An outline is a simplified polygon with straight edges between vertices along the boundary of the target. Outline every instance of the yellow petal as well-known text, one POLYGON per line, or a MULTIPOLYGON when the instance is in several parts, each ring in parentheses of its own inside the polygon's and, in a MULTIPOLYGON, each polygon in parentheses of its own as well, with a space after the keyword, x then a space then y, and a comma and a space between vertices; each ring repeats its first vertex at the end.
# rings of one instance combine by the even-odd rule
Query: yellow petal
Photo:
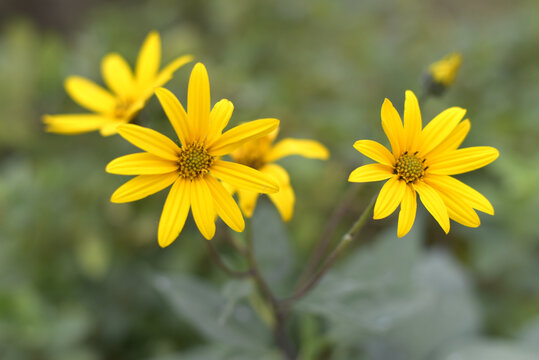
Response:
POLYGON ((106 171, 113 174, 126 175, 139 175, 162 174, 173 172, 177 170, 179 166, 177 162, 169 161, 149 153, 144 152, 142 153, 138 153, 126 155, 113 160, 106 166, 106 171))
POLYGON ((399 180, 398 177, 394 176, 387 181, 382 188, 378 196, 375 204, 374 211, 373 219, 381 219, 386 217, 393 213, 400 203, 403 198, 405 191, 407 186, 405 181, 399 180))
POLYGON ((435 158, 445 152, 450 150, 454 150, 458 148, 462 143, 469 132, 471 124, 470 124, 470 120, 466 119, 458 124, 448 137, 444 140, 435 148, 425 155, 426 158, 435 158))
POLYGON ((135 201, 141 199, 158 192, 171 185, 178 177, 178 172, 172 172, 172 173, 156 175, 140 175, 128 181, 118 188, 111 196, 111 202, 116 203, 123 203, 135 201))
POLYGON ((466 203, 473 208, 488 214, 490 215, 494 215, 494 209, 490 202, 480 193, 471 187, 450 176, 430 174, 423 179, 428 184, 444 192, 450 196, 466 203))
POLYGON ((197 140, 204 140, 208 132, 210 108, 210 92, 208 75, 205 66, 201 63, 197 63, 193 69, 190 78, 188 87, 187 110, 191 128, 194 129, 194 138, 197 140))
POLYGON ((375 141, 369 140, 359 140, 354 143, 354 148, 358 151, 364 155, 381 164, 389 166, 395 166, 395 159, 392 153, 388 150, 382 145, 375 141))
POLYGON ((159 223, 158 232, 158 242, 161 247, 165 247, 171 244, 179 235, 185 223, 191 202, 191 181, 186 181, 178 177, 170 191, 165 202, 159 223))
POLYGON ((478 216, 471 206, 468 206, 466 203, 460 202, 454 198, 448 196, 442 192, 439 193, 447 208, 449 217, 455 221, 463 225, 470 227, 478 227, 480 224, 480 220, 478 216))
POLYGON ((261 137, 271 132, 279 126, 279 120, 275 119, 261 119, 257 120, 251 121, 235 127, 227 131, 212 144, 208 148, 209 153, 214 156, 221 156, 229 153, 244 143, 261 137))
POLYGON ((277 182, 279 186, 284 185, 288 185, 290 181, 289 175, 287 171, 281 166, 276 164, 267 164, 261 168, 260 171, 274 178, 277 182))
POLYGON ((400 117, 397 111, 389 100, 386 98, 382 106, 381 111, 382 126, 385 133, 391 145, 393 154, 396 159, 405 151, 404 132, 403 125, 400 117))
POLYGON ((125 120, 114 120, 109 122, 108 122, 102 126, 99 130, 100 130, 100 134, 105 137, 117 134, 117 127, 120 125, 125 124, 128 122, 125 120))
POLYGON ((258 197, 260 193, 246 190, 238 189, 238 194, 239 204, 242 211, 245 216, 249 218, 253 215, 257 202, 258 197))
POLYGON ((416 193, 412 186, 408 185, 406 187, 405 193, 401 202, 398 223, 398 237, 403 237, 409 232, 413 225, 415 218, 416 214, 417 204, 416 193))
POLYGON ((265 161, 272 162, 284 157, 292 155, 299 155, 307 158, 316 159, 327 159, 329 156, 329 152, 326 147, 317 141, 312 140, 300 139, 285 138, 274 145, 265 157, 265 161))
POLYGON ((275 180, 259 171, 244 165, 220 160, 215 160, 210 172, 223 181, 237 188, 263 193, 274 193, 278 191, 279 187, 275 180))
POLYGON ((419 150, 421 154, 428 154, 433 149, 444 141, 448 137, 465 115, 466 110, 458 107, 453 107, 443 111, 428 123, 422 131, 422 138, 419 150))
POLYGON ((447 208, 440 195, 430 186, 422 181, 418 181, 412 185, 419 195, 421 200, 425 207, 427 209, 440 225, 446 234, 449 232, 450 226, 448 213, 447 208))
POLYGON ((279 212, 284 222, 290 221, 293 215, 294 206, 295 200, 295 195, 293 189, 290 185, 285 185, 280 189, 279 193, 269 194, 270 199, 274 204, 279 212))
POLYGON ((181 150, 172 140, 156 131, 151 129, 132 124, 118 125, 117 131, 123 138, 141 149, 167 160, 176 161, 178 160, 178 155, 181 150))
POLYGON ((173 93, 164 88, 157 88, 155 93, 160 103, 175 131, 180 141, 184 146, 193 141, 193 133, 189 126, 187 115, 182 105, 173 93))
POLYGON ((206 176, 205 179, 213 199, 216 212, 222 218, 225 223, 235 231, 240 232, 244 231, 245 223, 240 210, 238 206, 228 191, 224 188, 222 184, 212 176, 206 176))
POLYGON ((428 158, 427 163, 429 167, 428 172, 433 174, 444 175, 454 175, 469 172, 485 166, 494 161, 499 155, 498 150, 492 147, 484 146, 476 147, 463 148, 446 152, 435 158, 428 158))
POLYGON ((191 200, 192 213, 195 221, 200 232, 207 240, 211 240, 215 233, 215 221, 214 200, 206 182, 206 177, 198 180, 192 181, 191 200))
POLYGON ((101 66, 102 76, 107 86, 119 96, 125 99, 125 98, 130 97, 135 89, 134 88, 135 83, 131 69, 123 57, 118 54, 114 53, 104 57, 101 66))
POLYGON ((160 66, 161 58, 161 40, 158 32, 152 31, 147 36, 140 50, 137 61, 135 75, 140 90, 153 84, 160 66))
POLYGON ((285 169, 276 164, 268 164, 259 170, 275 178, 280 188, 279 192, 273 194, 269 194, 270 199, 277 208, 284 222, 286 222, 292 219, 295 200, 295 195, 290 183, 289 175, 285 169))
POLYGON ((350 175, 348 179, 349 182, 371 182, 383 180, 388 179, 394 176, 393 172, 393 168, 389 166, 381 164, 368 164, 360 167, 354 170, 350 175))
POLYGON ((83 107, 90 110, 98 113, 107 114, 111 113, 115 110, 117 103, 115 97, 109 92, 93 82, 84 78, 76 76, 71 76, 66 79, 64 84, 66 91, 73 100, 83 107))
POLYGON ((417 149, 420 141, 421 136, 422 122, 420 110, 417 98, 413 92, 408 89, 405 94, 404 117, 404 127, 405 141, 406 141, 405 148, 409 151, 414 153, 417 149))
POLYGON ((162 86, 166 83, 172 78, 175 71, 184 65, 194 60, 192 55, 185 55, 180 57, 179 57, 174 60, 166 66, 163 69, 158 75, 153 85, 154 88, 162 86))
POLYGON ((46 131, 61 134, 76 134, 98 130, 104 125, 112 121, 113 120, 105 116, 90 114, 63 114, 61 115, 45 115, 42 120, 46 125, 46 131))
POLYGON ((209 148, 214 141, 220 137, 224 128, 225 128, 229 121, 233 112, 234 106, 229 100, 224 99, 215 104, 210 113, 209 128, 208 136, 206 140, 206 144, 209 148))

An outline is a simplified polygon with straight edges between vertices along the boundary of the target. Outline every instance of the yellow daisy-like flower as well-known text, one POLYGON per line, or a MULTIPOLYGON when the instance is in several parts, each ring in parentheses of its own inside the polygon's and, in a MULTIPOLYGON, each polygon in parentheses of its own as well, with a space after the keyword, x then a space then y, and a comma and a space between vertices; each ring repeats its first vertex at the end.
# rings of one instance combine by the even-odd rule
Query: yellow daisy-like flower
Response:
POLYGON ((494 209, 488 200, 477 191, 451 176, 471 171, 489 164, 500 155, 496 148, 484 146, 458 149, 471 128, 469 119, 461 121, 467 111, 458 107, 449 108, 432 119, 423 129, 419 105, 416 97, 412 91, 406 91, 403 123, 398 113, 389 100, 385 99, 381 111, 382 127, 391 145, 391 152, 379 143, 369 140, 359 140, 354 145, 355 149, 379 163, 362 166, 353 171, 349 177, 349 182, 369 182, 389 179, 381 189, 374 207, 374 219, 381 219, 387 217, 400 205, 398 224, 398 237, 406 235, 413 225, 416 212, 416 192, 423 203, 445 232, 449 232, 450 225, 449 218, 468 227, 479 227, 480 221, 474 209, 493 215, 494 209))
MULTIPOLYGON (((329 152, 326 147, 316 141, 310 140, 286 138, 272 145, 278 133, 278 128, 271 133, 255 141, 250 141, 245 143, 231 154, 232 159, 237 162, 258 170, 274 178, 277 182, 280 188, 279 192, 268 195, 277 208, 281 216, 284 221, 289 221, 293 214, 293 209, 295 201, 295 195, 290 183, 288 172, 282 167, 274 162, 284 157, 292 155, 300 155, 308 158, 319 159, 327 159, 329 156, 329 152)), ((229 186, 230 193, 238 192, 239 202, 241 208, 247 217, 251 217, 255 208, 259 193, 251 191, 248 189, 241 189, 229 186)))
POLYGON ((219 159, 219 157, 228 154, 247 141, 262 137, 277 128, 279 123, 278 119, 261 119, 242 124, 223 133, 233 111, 233 104, 225 99, 221 100, 210 110, 210 90, 207 72, 203 64, 197 63, 191 74, 188 89, 187 113, 176 97, 168 89, 160 88, 156 90, 156 94, 180 141, 180 146, 167 137, 153 130, 132 124, 118 125, 118 133, 134 145, 145 151, 120 157, 110 162, 105 169, 110 173, 124 175, 138 175, 117 189, 110 198, 113 203, 124 203, 141 199, 172 185, 162 212, 158 229, 158 243, 163 247, 170 245, 181 232, 190 208, 197 226, 204 237, 209 240, 214 236, 216 214, 235 231, 243 231, 245 224, 239 208, 230 194, 217 179, 224 181, 239 188, 264 193, 273 193, 279 190, 278 184, 270 177, 244 165, 219 159))
POLYGON ((180 56, 161 70, 159 70, 161 61, 161 42, 159 34, 153 30, 146 38, 139 53, 134 73, 124 58, 115 52, 105 56, 102 61, 101 68, 104 81, 111 91, 109 91, 89 80, 78 76, 69 76, 65 82, 65 88, 70 97, 81 106, 95 113, 93 114, 77 114, 45 115, 42 120, 46 125, 46 131, 61 134, 76 134, 98 130, 104 136, 109 136, 115 134, 118 125, 128 123, 141 110, 156 88, 163 85, 170 80, 176 70, 193 59, 190 55, 180 56))

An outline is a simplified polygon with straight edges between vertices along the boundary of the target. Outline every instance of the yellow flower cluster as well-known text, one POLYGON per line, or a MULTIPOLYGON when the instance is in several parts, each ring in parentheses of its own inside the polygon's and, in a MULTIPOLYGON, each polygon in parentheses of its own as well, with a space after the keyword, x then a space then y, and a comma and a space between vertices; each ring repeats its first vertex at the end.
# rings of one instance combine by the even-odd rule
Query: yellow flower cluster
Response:
MULTIPOLYGON (((190 210, 200 233, 208 240, 215 235, 215 220, 218 216, 233 230, 240 232, 246 227, 243 216, 252 217, 259 194, 268 194, 285 222, 292 218, 295 197, 288 172, 274 161, 292 154, 314 159, 327 159, 330 153, 325 146, 314 140, 286 138, 274 143, 278 133, 279 120, 270 118, 254 120, 226 130, 234 108, 232 103, 224 98, 211 106, 209 79, 205 66, 198 62, 192 70, 188 86, 186 110, 174 94, 162 86, 171 79, 176 70, 193 59, 190 55, 181 56, 160 70, 161 56, 161 42, 158 32, 151 32, 143 43, 134 72, 119 54, 109 54, 103 59, 101 68, 104 80, 110 91, 84 78, 75 76, 67 78, 64 87, 73 100, 94 113, 84 114, 44 115, 46 131, 63 134, 75 134, 97 130, 104 136, 117 134, 143 151, 114 159, 106 167, 107 173, 136 176, 117 189, 110 198, 115 204, 138 200, 170 187, 158 226, 158 242, 163 248, 169 245, 179 236, 190 210), (154 93, 157 97, 177 136, 175 141, 151 129, 130 123, 154 93), (236 192, 238 196, 239 207, 233 197, 236 192), (229 160, 222 159, 228 154, 229 160)), ((423 127, 418 100, 412 91, 406 91, 403 122, 388 98, 384 101, 381 112, 382 126, 391 146, 391 151, 375 141, 361 140, 353 144, 356 149, 377 163, 359 167, 350 174, 349 182, 366 182, 387 180, 380 192, 374 207, 374 219, 388 217, 399 205, 398 237, 406 235, 413 225, 417 206, 417 195, 445 232, 449 231, 450 219, 474 228, 480 223, 476 210, 493 215, 493 207, 483 195, 453 177, 489 164, 499 156, 498 151, 491 147, 459 148, 470 128, 470 121, 464 118, 466 111, 456 106, 445 110, 423 127)), ((453 83, 461 61, 460 55, 452 55, 430 66, 429 73, 433 82, 445 88, 453 83)))

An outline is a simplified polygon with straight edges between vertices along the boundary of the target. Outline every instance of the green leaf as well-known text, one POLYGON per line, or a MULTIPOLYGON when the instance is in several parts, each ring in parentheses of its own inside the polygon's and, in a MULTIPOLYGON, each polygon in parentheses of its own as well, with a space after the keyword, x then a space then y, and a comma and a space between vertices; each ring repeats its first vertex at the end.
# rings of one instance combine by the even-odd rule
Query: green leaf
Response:
POLYGON ((227 299, 214 287, 194 277, 183 274, 151 276, 151 281, 157 290, 171 306, 172 310, 179 316, 189 322, 209 340, 220 342, 233 346, 248 349, 265 348, 269 343, 271 335, 269 331, 260 321, 251 308, 243 304, 239 304, 229 311, 231 315, 226 317, 225 321, 219 321, 227 304, 227 299))

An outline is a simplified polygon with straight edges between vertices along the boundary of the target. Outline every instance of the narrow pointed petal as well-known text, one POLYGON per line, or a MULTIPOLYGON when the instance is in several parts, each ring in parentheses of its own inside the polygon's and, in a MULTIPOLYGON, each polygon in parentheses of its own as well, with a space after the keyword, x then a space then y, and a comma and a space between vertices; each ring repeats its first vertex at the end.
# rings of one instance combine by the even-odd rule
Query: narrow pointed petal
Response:
POLYGON ((233 198, 220 182, 210 175, 205 177, 209 189, 213 199, 216 212, 222 218, 225 223, 235 231, 240 232, 244 231, 245 223, 243 217, 239 208, 233 198))
POLYGON ((416 190, 419 195, 421 200, 425 207, 431 214, 436 220, 442 228, 446 234, 448 233, 450 228, 449 217, 446 206, 441 197, 432 187, 425 183, 420 181, 413 184, 414 189, 416 190))
POLYGON ((85 108, 98 113, 107 114, 111 113, 115 110, 117 103, 115 97, 109 92, 100 86, 89 80, 78 76, 71 76, 66 79, 64 84, 66 91, 71 98, 80 105, 85 108))
POLYGON ((231 162, 219 160, 215 160, 210 172, 221 180, 237 188, 262 193, 274 193, 280 190, 278 184, 273 178, 247 166, 231 162))
POLYGON ((206 140, 206 144, 209 148, 213 143, 214 141, 220 137, 224 128, 225 128, 229 121, 233 112, 234 106, 229 100, 224 99, 215 104, 210 113, 209 129, 208 136, 206 140))
POLYGON ((371 182, 383 180, 388 179, 394 176, 393 172, 393 168, 389 166, 381 164, 370 164, 359 167, 353 171, 350 175, 348 179, 349 182, 371 182))
POLYGON ((287 222, 292 218, 295 201, 295 195, 290 183, 289 175, 283 167, 275 164, 268 164, 259 170, 270 176, 272 176, 276 179, 280 189, 279 192, 273 194, 269 194, 270 199, 274 204, 278 210, 284 222, 287 222))
POLYGON ((295 200, 295 195, 293 189, 290 185, 285 185, 280 189, 279 193, 269 194, 270 199, 274 204, 279 212, 283 221, 286 222, 290 221, 293 215, 294 206, 295 200))
POLYGON ((115 53, 105 56, 101 65, 102 76, 107 86, 119 96, 125 99, 131 95, 134 89, 135 84, 133 74, 131 69, 123 57, 118 54, 115 53))
POLYGON ((419 150, 421 154, 428 154, 433 149, 444 141, 453 131, 458 124, 463 118, 466 113, 466 110, 458 107, 453 107, 443 111, 443 112, 438 115, 426 125, 422 132, 422 143, 420 146, 419 150))
POLYGON ((392 103, 386 98, 382 106, 381 112, 382 126, 385 133, 387 137, 390 142, 392 148, 392 152, 395 158, 399 157, 401 153, 405 151, 404 131, 402 122, 400 117, 397 111, 394 107, 392 103))
POLYGON ((364 155, 381 164, 389 166, 395 166, 395 158, 391 152, 378 142, 370 140, 359 140, 354 143, 354 148, 358 151, 364 155))
POLYGON ((269 151, 265 158, 266 162, 273 162, 284 157, 292 155, 298 155, 312 159, 319 159, 326 160, 329 156, 329 152, 327 148, 318 141, 302 139, 285 138, 276 143, 269 151))
POLYGON ((155 93, 160 103, 176 133, 182 145, 184 146, 193 141, 193 132, 189 125, 187 114, 180 102, 172 92, 164 88, 157 88, 155 93))
POLYGON ((499 155, 499 151, 492 147, 482 146, 480 147, 475 147, 463 148, 446 152, 435 158, 431 158, 427 159, 428 169, 429 173, 441 175, 454 175, 469 172, 485 166, 497 159, 499 155))
POLYGON ((417 198, 416 193, 412 186, 408 185, 407 184, 405 193, 401 202, 399 215, 398 222, 398 238, 405 236, 409 232, 412 227, 415 220, 417 205, 417 198))
POLYGON ((126 124, 128 120, 113 120, 106 123, 99 129, 101 135, 105 137, 117 134, 117 127, 120 125, 126 124))
POLYGON ((420 109, 417 98, 413 92, 407 89, 405 96, 404 115, 404 131, 406 142, 405 147, 408 151, 415 152, 418 148, 421 137, 422 122, 420 109))
POLYGON ((159 73, 152 87, 160 87, 167 83, 173 76, 175 71, 184 65, 190 62, 194 59, 192 55, 185 55, 177 58, 170 63, 166 66, 159 73))
POLYGON ((212 239, 215 233, 215 219, 214 200, 208 187, 206 179, 204 178, 198 180, 192 181, 191 204, 193 217, 201 234, 208 240, 212 239))
POLYGON ((138 153, 126 155, 113 160, 107 165, 106 169, 107 173, 123 175, 141 175, 162 174, 174 172, 178 169, 178 163, 176 162, 165 160, 162 158, 149 153, 144 152, 142 153, 138 153))
POLYGON ((140 50, 137 61, 135 74, 140 89, 147 87, 152 85, 159 69, 161 60, 161 40, 158 32, 152 31, 147 36, 140 50))
POLYGON ((258 120, 251 121, 235 127, 227 131, 212 144, 208 148, 209 153, 214 156, 220 156, 228 154, 247 141, 251 141, 259 138, 271 132, 279 126, 279 120, 275 119, 260 119, 258 120))
POLYGON ((118 125, 117 131, 123 138, 141 149, 167 160, 176 161, 181 150, 174 142, 167 137, 154 130, 133 124, 118 125))
POLYGON ((446 194, 440 191, 439 193, 447 208, 449 217, 455 221, 463 225, 470 227, 478 227, 480 224, 480 220, 478 216, 471 206, 463 202, 459 201, 453 197, 447 195, 451 194, 446 194))
POLYGON ((197 63, 193 69, 190 78, 188 87, 187 112, 189 117, 190 125, 194 131, 194 139, 203 141, 208 132, 210 108, 210 91, 208 75, 205 66, 201 63, 197 63))
POLYGON ((178 178, 174 183, 166 199, 160 219, 158 229, 158 241, 160 246, 164 248, 168 246, 177 238, 184 226, 189 210, 191 202, 190 194, 191 192, 191 181, 186 181, 180 178, 178 178))
POLYGON ((174 183, 178 176, 178 172, 172 172, 172 173, 156 175, 140 175, 128 181, 118 188, 111 196, 111 202, 116 203, 123 203, 135 201, 144 198, 160 191, 174 183))
POLYGON ((46 123, 46 131, 49 132, 63 134, 78 134, 97 130, 109 122, 114 121, 110 118, 105 116, 90 114, 63 114, 61 115, 45 115, 42 120, 45 125, 46 123))
POLYGON ((473 188, 450 176, 429 174, 424 180, 430 185, 452 197, 457 198, 465 202, 470 206, 489 215, 494 215, 494 208, 487 198, 473 188))
POLYGON ((374 211, 373 219, 381 219, 386 217, 393 213, 398 206, 402 200, 407 187, 406 182, 398 179, 398 177, 394 176, 387 181, 382 188, 378 196, 375 204, 374 211))
POLYGON ((435 158, 445 152, 452 150, 456 150, 462 143, 466 137, 469 132, 471 125, 470 120, 466 119, 458 124, 448 137, 444 140, 438 146, 432 150, 427 154, 425 154, 425 158, 435 158))
POLYGON ((244 215, 249 218, 253 215, 257 202, 259 196, 259 192, 250 191, 246 190, 238 189, 238 198, 240 207, 244 215))

